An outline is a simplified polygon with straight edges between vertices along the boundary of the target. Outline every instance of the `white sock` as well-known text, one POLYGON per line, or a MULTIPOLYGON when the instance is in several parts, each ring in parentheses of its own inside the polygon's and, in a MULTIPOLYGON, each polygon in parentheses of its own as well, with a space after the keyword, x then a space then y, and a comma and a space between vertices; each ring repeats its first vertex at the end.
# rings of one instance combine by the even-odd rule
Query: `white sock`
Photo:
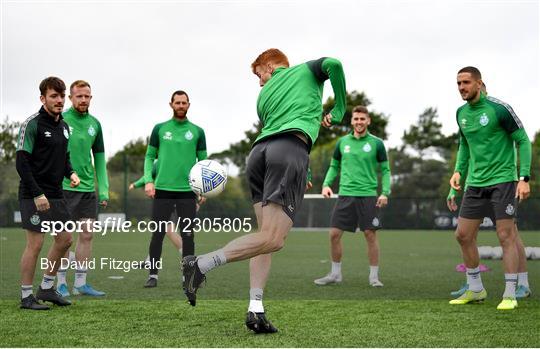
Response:
POLYGON ((480 271, 480 267, 475 267, 477 268, 466 268, 467 283, 469 286, 469 290, 473 291, 474 292, 479 292, 483 290, 484 289, 481 278, 480 271))
POLYGON ((518 276, 516 273, 505 273, 505 290, 503 296, 503 298, 515 298, 515 293, 518 276))
POLYGON ((86 284, 86 280, 87 270, 85 269, 77 269, 75 275, 74 287, 81 287, 85 285, 86 284))
POLYGON ((370 269, 369 280, 378 280, 378 274, 379 266, 371 266, 370 264, 370 269))
POLYGON ((66 278, 67 270, 67 269, 59 269, 57 273, 57 286, 59 286, 62 284, 67 284, 66 278))
POLYGON ((31 285, 21 285, 21 294, 22 292, 21 298, 25 298, 33 294, 33 286, 31 285))
POLYGON ((150 278, 158 279, 158 274, 150 274, 149 277, 150 278))
POLYGON ((226 258, 223 249, 218 250, 202 255, 197 258, 197 263, 201 272, 204 274, 218 266, 226 264, 226 258))
POLYGON ((254 288, 250 289, 250 301, 248 309, 248 311, 258 313, 264 313, 264 308, 262 300, 263 296, 263 289, 257 288, 254 288))
POLYGON ((523 273, 518 273, 518 285, 520 286, 524 286, 528 288, 529 288, 528 277, 528 272, 521 272, 523 273))
POLYGON ((341 275, 341 262, 333 262, 332 260, 331 270, 331 274, 334 275, 341 275))
POLYGON ((43 277, 41 284, 41 288, 44 289, 49 289, 53 287, 54 285, 55 276, 47 275, 44 274, 43 277))
POLYGON ((181 258, 183 256, 182 249, 181 247, 178 251, 179 251, 181 258))

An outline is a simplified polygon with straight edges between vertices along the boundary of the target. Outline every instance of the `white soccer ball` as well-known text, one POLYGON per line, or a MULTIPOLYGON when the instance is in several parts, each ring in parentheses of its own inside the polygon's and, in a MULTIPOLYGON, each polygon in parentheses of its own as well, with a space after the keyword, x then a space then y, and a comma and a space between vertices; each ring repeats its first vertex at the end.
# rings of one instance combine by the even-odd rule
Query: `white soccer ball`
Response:
POLYGON ((503 255, 503 252, 502 247, 498 246, 497 247, 493 247, 492 258, 493 259, 502 259, 503 255))
POLYGON ((489 246, 479 246, 478 249, 480 259, 491 259, 493 254, 493 247, 489 246))
POLYGON ((189 183, 193 192, 204 197, 214 197, 221 193, 224 189, 227 181, 227 171, 221 164, 214 160, 207 159, 200 161, 194 165, 190 171, 189 178, 189 183))

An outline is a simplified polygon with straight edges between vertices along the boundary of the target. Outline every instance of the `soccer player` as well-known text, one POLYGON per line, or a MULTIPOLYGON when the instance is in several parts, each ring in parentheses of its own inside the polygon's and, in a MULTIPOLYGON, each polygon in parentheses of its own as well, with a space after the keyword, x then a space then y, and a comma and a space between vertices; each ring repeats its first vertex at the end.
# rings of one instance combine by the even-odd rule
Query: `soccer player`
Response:
POLYGON ((17 144, 16 161, 16 169, 21 179, 19 189, 19 200, 22 223, 22 228, 26 230, 26 246, 21 259, 21 288, 22 294, 20 307, 24 309, 39 310, 48 310, 49 306, 39 303, 39 300, 47 301, 60 306, 67 306, 72 304, 60 295, 54 287, 54 282, 61 258, 68 249, 72 241, 71 234, 65 231, 57 233, 47 256, 47 265, 42 280, 35 297, 33 293, 33 281, 37 259, 42 248, 45 234, 53 225, 65 223, 69 220, 69 214, 62 190, 62 181, 64 177, 69 178, 71 187, 79 186, 80 180, 71 167, 68 149, 69 129, 62 117, 66 87, 63 81, 56 77, 48 77, 40 83, 40 100, 43 105, 37 113, 31 116, 21 125, 17 144))
POLYGON ((194 239, 191 224, 186 224, 188 220, 194 220, 196 213, 197 197, 189 185, 189 172, 195 163, 207 158, 205 133, 203 129, 188 120, 187 115, 190 105, 189 98, 186 92, 178 90, 172 94, 170 105, 173 111, 173 117, 167 121, 156 125, 151 134, 144 165, 145 193, 153 199, 152 219, 158 223, 159 227, 158 231, 153 232, 149 250, 151 267, 149 271, 149 277, 144 286, 148 288, 157 287, 158 274, 157 263, 161 257, 163 240, 167 229, 165 225, 170 220, 171 214, 176 210, 177 215, 182 218, 180 229, 182 240, 182 255, 186 256, 194 254, 194 239), (155 179, 151 176, 154 160, 159 156, 155 174, 155 179))
MULTIPOLYGON (((109 186, 107 174, 102 129, 99 120, 88 112, 92 98, 90 83, 79 79, 71 84, 69 98, 72 104, 71 108, 63 113, 64 121, 69 125, 70 137, 68 148, 73 168, 79 176, 81 182, 78 187, 72 188, 68 180, 64 178, 63 185, 64 194, 72 219, 83 222, 77 240, 75 255, 77 266, 72 294, 76 295, 105 296, 104 292, 96 290, 86 281, 87 275, 87 269, 86 265, 91 256, 93 235, 92 224, 97 216, 97 199, 101 207, 106 207, 109 199, 109 186), (97 179, 98 189, 98 199, 95 193, 95 179, 97 179)), ((66 298, 69 294, 66 278, 67 268, 62 268, 58 270, 57 290, 66 298)))
POLYGON ((458 109, 456 115, 460 133, 460 142, 457 156, 455 172, 449 181, 452 188, 460 190, 460 180, 465 168, 470 168, 466 184, 467 188, 461 204, 456 232, 456 237, 461 247, 463 257, 466 268, 468 290, 456 299, 451 300, 449 304, 463 304, 484 300, 488 295, 482 284, 479 268, 479 258, 476 241, 478 230, 483 218, 493 212, 496 220, 496 231, 503 250, 503 261, 505 272, 505 289, 502 300, 496 308, 500 310, 511 310, 517 307, 515 290, 517 282, 518 258, 514 220, 517 202, 526 199, 530 194, 529 180, 531 157, 531 144, 520 120, 509 105, 495 98, 488 96, 481 91, 482 79, 480 71, 474 67, 465 67, 458 72, 457 83, 460 94, 467 103, 458 109), (519 146, 520 174, 518 182, 516 164, 516 155, 514 141, 519 146))
POLYGON ((374 287, 383 287, 378 275, 379 265, 379 247, 376 232, 381 226, 379 209, 387 205, 390 192, 390 170, 386 150, 381 139, 370 134, 368 130, 371 120, 367 108, 363 106, 357 106, 352 109, 351 125, 354 131, 338 140, 331 163, 323 183, 322 194, 325 198, 330 198, 333 194, 331 186, 341 169, 339 195, 331 219, 330 240, 332 265, 330 274, 313 281, 318 285, 324 285, 342 282, 341 266, 342 248, 341 239, 344 231, 355 232, 358 226, 363 232, 367 243, 368 257, 370 268, 368 283, 374 287), (378 178, 377 171, 382 173, 382 194, 377 197, 378 178))
POLYGON ((300 207, 306 186, 309 152, 317 138, 321 124, 326 128, 341 121, 345 112, 346 100, 345 79, 341 63, 337 59, 324 57, 316 60, 290 67, 287 56, 278 49, 269 49, 258 56, 251 66, 253 72, 259 79, 259 83, 262 88, 257 101, 257 111, 263 127, 259 136, 255 141, 249 157, 246 170, 259 229, 258 232, 245 235, 229 242, 225 247, 201 256, 186 256, 183 260, 184 285, 188 299, 191 305, 195 306, 197 290, 210 270, 226 263, 250 259, 250 300, 246 322, 247 327, 257 333, 272 333, 278 331, 266 318, 262 301, 264 288, 270 271, 272 253, 281 249, 292 226, 295 215, 300 207), (332 111, 321 119, 322 111, 322 95, 324 83, 328 78, 331 82, 335 97, 335 105, 332 111))

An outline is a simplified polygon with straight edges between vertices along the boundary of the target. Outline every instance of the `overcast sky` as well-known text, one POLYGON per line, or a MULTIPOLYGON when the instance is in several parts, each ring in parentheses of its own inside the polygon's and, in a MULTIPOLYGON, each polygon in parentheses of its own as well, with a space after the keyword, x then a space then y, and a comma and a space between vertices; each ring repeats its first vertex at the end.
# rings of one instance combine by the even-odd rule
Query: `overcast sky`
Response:
MULTIPOLYGON (((68 84, 77 79, 88 80, 92 86, 93 97, 91 111, 103 124, 107 155, 112 155, 130 140, 149 136, 152 126, 171 117, 169 99, 173 90, 182 89, 189 93, 191 102, 188 118, 205 129, 209 153, 220 151, 242 138, 245 131, 257 120, 256 99, 259 92, 258 79, 251 73, 250 64, 259 53, 268 48, 277 47, 286 53, 292 65, 325 56, 336 57, 342 61, 346 75, 348 91, 364 91, 372 102, 371 109, 390 115, 388 147, 398 145, 403 132, 425 108, 432 106, 438 109, 444 132, 448 134, 456 131, 455 110, 463 103, 456 88, 456 73, 462 66, 475 65, 482 72, 490 94, 510 104, 522 120, 530 137, 540 129, 539 1, 168 1, 153 2, 45 1, 1 1, 1 118, 7 116, 21 122, 40 108, 38 85, 43 78, 52 75, 60 77, 68 84)), ((333 93, 328 82, 325 88, 325 98, 333 93)))

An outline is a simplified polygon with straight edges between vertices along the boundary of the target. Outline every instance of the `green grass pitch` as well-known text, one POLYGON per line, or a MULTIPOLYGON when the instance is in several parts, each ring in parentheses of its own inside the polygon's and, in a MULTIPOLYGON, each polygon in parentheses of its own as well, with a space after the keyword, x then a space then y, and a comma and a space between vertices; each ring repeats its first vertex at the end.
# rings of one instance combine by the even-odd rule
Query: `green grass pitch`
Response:
MULTIPOLYGON (((502 312, 495 309, 505 288, 501 261, 481 260, 493 270, 482 275, 489 297, 482 305, 448 306, 449 292, 458 288, 464 280, 464 274, 454 271, 455 264, 461 263, 459 248, 451 231, 381 231, 379 235, 381 250, 380 276, 385 286, 378 290, 367 285, 368 266, 363 236, 356 234, 344 234, 343 281, 342 285, 321 287, 314 285, 313 280, 326 274, 330 269, 327 232, 291 232, 284 249, 274 255, 271 275, 264 296, 267 316, 281 332, 273 335, 255 335, 247 331, 243 324, 249 296, 248 262, 227 265, 209 273, 206 287, 199 291, 197 307, 189 307, 181 291, 178 254, 166 237, 163 250, 164 266, 160 274, 158 288, 143 289, 147 273, 141 270, 128 271, 99 269, 89 271, 88 280, 95 288, 108 292, 100 299, 72 295, 73 306, 65 308, 54 307, 48 312, 20 311, 19 260, 26 241, 22 229, 2 229, 0 233, 0 347, 538 347, 540 343, 540 302, 537 294, 520 302, 517 311, 502 312), (110 276, 124 276, 120 279, 111 279, 110 276)), ((142 233, 112 233, 94 238, 94 258, 108 257, 123 260, 140 260, 146 256, 150 235, 142 233)), ((199 254, 221 246, 239 234, 217 233, 199 233, 196 237, 196 249, 199 254)), ((529 277, 533 291, 540 291, 540 261, 528 261, 529 277)), ((479 245, 497 246, 498 242, 493 231, 479 233, 479 245)), ((521 232, 526 246, 540 246, 540 232, 521 232)), ((43 271, 37 270, 34 285, 36 290, 43 271)), ((52 241, 52 236, 47 236, 42 257, 52 241)), ((68 280, 71 288, 74 276, 70 270, 68 280)))

